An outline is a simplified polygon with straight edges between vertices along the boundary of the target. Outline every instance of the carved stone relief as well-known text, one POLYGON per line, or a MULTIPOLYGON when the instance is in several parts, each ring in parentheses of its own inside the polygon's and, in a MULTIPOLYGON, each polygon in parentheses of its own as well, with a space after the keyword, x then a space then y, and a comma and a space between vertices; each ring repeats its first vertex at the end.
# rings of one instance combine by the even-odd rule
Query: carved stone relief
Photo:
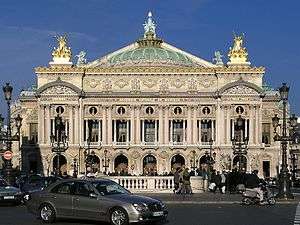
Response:
POLYGON ((161 80, 160 81, 160 85, 159 89, 160 93, 167 93, 169 90, 169 84, 167 79, 163 79, 161 80))
POLYGON ((156 84, 157 86, 157 80, 152 78, 148 78, 142 81, 143 85, 144 85, 149 88, 153 88, 156 84))
POLYGON ((131 88, 133 92, 140 92, 140 80, 136 79, 133 79, 131 82, 131 88))
POLYGON ((96 88, 99 84, 99 82, 101 82, 94 79, 90 79, 92 80, 87 80, 85 81, 89 87, 94 88, 96 88))
POLYGON ((106 78, 107 79, 103 80, 103 89, 104 91, 108 92, 112 90, 112 83, 110 79, 106 78))
POLYGON ((180 88, 185 85, 185 81, 182 80, 178 78, 177 79, 173 79, 171 84, 173 84, 171 85, 177 88, 180 88))
POLYGON ((239 85, 234 87, 233 87, 229 89, 224 92, 224 95, 228 94, 239 95, 243 94, 246 95, 253 94, 251 95, 257 94, 255 95, 259 94, 253 89, 245 86, 239 85))
POLYGON ((122 78, 116 81, 115 82, 114 84, 118 87, 122 89, 122 88, 126 87, 129 83, 128 80, 122 79, 122 78))
POLYGON ((48 88, 43 92, 41 93, 44 95, 76 95, 77 93, 70 88, 65 86, 54 86, 49 88, 48 88))

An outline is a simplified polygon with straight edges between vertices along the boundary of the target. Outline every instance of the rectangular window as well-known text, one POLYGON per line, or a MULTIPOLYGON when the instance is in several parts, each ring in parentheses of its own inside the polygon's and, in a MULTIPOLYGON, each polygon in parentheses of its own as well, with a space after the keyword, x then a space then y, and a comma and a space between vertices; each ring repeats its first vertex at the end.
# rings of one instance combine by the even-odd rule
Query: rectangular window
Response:
POLYGON ((208 143, 209 141, 212 137, 212 124, 211 120, 207 121, 202 120, 201 123, 200 130, 201 128, 201 142, 204 143, 208 143))
POLYGON ((145 142, 150 142, 154 143, 155 141, 155 121, 151 121, 145 120, 144 125, 144 132, 145 142))
POLYGON ((29 126, 30 131, 28 132, 30 133, 29 136, 29 142, 32 144, 34 144, 38 142, 38 124, 36 123, 30 123, 29 126))
POLYGON ((90 137, 90 142, 93 143, 98 142, 99 140, 99 128, 100 130, 99 124, 99 120, 85 120, 84 123, 84 141, 87 141, 87 138, 90 137))
POLYGON ((271 124, 269 123, 263 123, 262 126, 262 143, 267 144, 271 144, 271 138, 270 136, 271 132, 270 134, 271 128, 271 124))

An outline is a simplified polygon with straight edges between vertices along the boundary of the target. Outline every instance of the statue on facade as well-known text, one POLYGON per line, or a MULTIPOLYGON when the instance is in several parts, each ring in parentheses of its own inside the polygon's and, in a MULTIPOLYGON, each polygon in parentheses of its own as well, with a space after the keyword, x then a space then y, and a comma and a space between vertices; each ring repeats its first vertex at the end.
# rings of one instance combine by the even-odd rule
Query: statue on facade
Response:
POLYGON ((78 55, 75 56, 78 58, 76 65, 79 66, 85 64, 86 64, 87 61, 85 57, 86 57, 86 52, 84 51, 80 51, 78 55))
POLYGON ((244 35, 238 36, 234 35, 234 38, 233 47, 230 47, 229 51, 228 56, 230 60, 229 65, 231 64, 235 64, 236 65, 241 64, 250 65, 250 62, 247 62, 248 56, 247 48, 243 47, 244 41, 244 35))
POLYGON ((152 14, 149 10, 148 17, 147 21, 143 24, 144 28, 144 36, 146 39, 146 35, 149 33, 152 33, 154 36, 155 38, 156 34, 156 25, 153 19, 152 18, 152 14))
POLYGON ((55 36, 56 39, 58 43, 58 48, 54 47, 54 49, 52 53, 52 56, 55 58, 71 58, 71 48, 69 47, 67 47, 67 40, 66 36, 55 36))
POLYGON ((215 57, 213 59, 214 62, 216 62, 216 65, 223 65, 224 64, 222 58, 223 56, 220 51, 215 51, 214 54, 215 57))

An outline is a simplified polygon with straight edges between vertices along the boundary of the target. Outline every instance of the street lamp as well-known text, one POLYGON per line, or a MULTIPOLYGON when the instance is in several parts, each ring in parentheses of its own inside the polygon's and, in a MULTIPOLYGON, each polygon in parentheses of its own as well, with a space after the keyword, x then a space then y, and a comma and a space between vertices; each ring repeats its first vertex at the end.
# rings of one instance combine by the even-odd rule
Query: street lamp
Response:
POLYGON ((198 159, 196 159, 196 152, 194 149, 192 152, 192 157, 190 161, 191 168, 195 173, 195 171, 198 167, 198 159))
POLYGON ((239 171, 243 170, 242 169, 242 157, 245 155, 247 155, 248 141, 249 141, 248 137, 244 137, 242 133, 242 128, 244 121, 240 114, 236 121, 237 129, 240 132, 239 135, 234 135, 233 133, 233 138, 231 139, 233 151, 233 154, 238 156, 239 164, 239 171))
POLYGON ((57 167, 55 173, 56 176, 60 176, 61 175, 60 166, 60 160, 61 154, 67 150, 68 148, 67 136, 66 135, 64 130, 64 126, 62 118, 58 113, 54 120, 55 122, 55 134, 52 133, 50 137, 51 142, 52 152, 57 154, 57 167))
POLYGON ((211 137, 209 140, 209 153, 207 150, 205 153, 205 161, 208 166, 208 170, 207 171, 209 180, 208 178, 209 182, 210 181, 211 175, 211 171, 215 162, 216 154, 214 151, 212 154, 213 146, 213 140, 211 137))
MULTIPOLYGON (((9 83, 6 83, 6 84, 3 88, 4 97, 7 103, 7 128, 6 135, 1 137, 1 141, 5 141, 7 153, 10 155, 10 158, 5 159, 4 175, 6 179, 9 184, 13 184, 14 180, 14 179, 12 175, 12 148, 11 150, 12 145, 12 141, 19 141, 18 135, 11 136, 11 117, 10 106, 13 88, 9 83)), ((19 133, 19 131, 21 126, 22 119, 19 114, 18 117, 18 123, 16 123, 17 128, 19 133)), ((2 128, 4 120, 4 119, 1 114, 0 118, 0 122, 2 128)))
MULTIPOLYGON (((291 188, 290 176, 288 168, 287 159, 287 146, 289 141, 293 141, 293 137, 292 136, 287 134, 287 107, 289 88, 286 84, 287 83, 283 83, 282 87, 279 88, 280 96, 283 103, 283 107, 282 130, 281 134, 277 133, 277 127, 279 127, 280 118, 276 115, 272 118, 272 122, 274 129, 274 141, 279 141, 281 142, 282 154, 282 159, 281 168, 279 176, 279 193, 277 194, 277 198, 284 199, 293 199, 294 197, 291 191, 290 186, 291 188)), ((293 130, 295 130, 297 125, 296 118, 294 114, 289 120, 290 126, 293 130)))
POLYGON ((104 159, 103 157, 102 162, 104 169, 106 175, 107 173, 107 169, 109 166, 110 159, 108 157, 107 159, 107 154, 108 152, 106 148, 104 151, 104 159))

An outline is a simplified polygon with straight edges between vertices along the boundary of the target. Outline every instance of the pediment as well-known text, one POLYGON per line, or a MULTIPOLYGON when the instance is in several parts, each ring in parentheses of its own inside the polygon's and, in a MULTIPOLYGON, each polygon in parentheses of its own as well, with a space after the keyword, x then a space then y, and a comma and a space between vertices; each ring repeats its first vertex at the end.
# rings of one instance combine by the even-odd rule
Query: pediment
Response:
POLYGON ((60 85, 56 85, 58 86, 53 86, 46 89, 42 92, 40 93, 43 95, 77 95, 77 93, 75 91, 68 87, 60 85))
POLYGON ((223 95, 255 95, 260 94, 257 91, 249 87, 241 85, 237 85, 239 86, 235 86, 228 89, 223 92, 223 95))

